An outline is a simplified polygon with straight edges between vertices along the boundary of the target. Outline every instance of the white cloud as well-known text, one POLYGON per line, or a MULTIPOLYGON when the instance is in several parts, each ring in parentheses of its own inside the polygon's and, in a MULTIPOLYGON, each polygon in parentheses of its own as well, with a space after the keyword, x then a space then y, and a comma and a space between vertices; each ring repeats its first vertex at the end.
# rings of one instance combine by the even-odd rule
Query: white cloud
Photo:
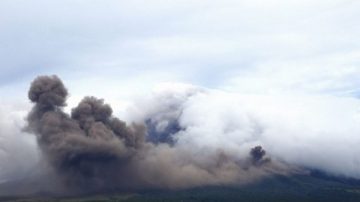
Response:
POLYGON ((343 96, 355 96, 359 93, 360 79, 360 56, 359 52, 351 52, 349 53, 344 53, 329 55, 303 61, 300 59, 295 59, 290 61, 286 60, 278 60, 263 64, 250 72, 246 72, 226 81, 223 88, 229 90, 246 92, 267 93, 287 93, 285 94, 294 93, 329 94, 343 96))
POLYGON ((0 175, 0 182, 4 181, 9 180, 19 179, 33 173, 33 170, 37 164, 39 160, 39 155, 36 144, 34 136, 26 133, 22 132, 22 130, 25 124, 23 119, 25 114, 27 113, 27 109, 21 109, 20 107, 13 104, 7 104, 2 102, 0 106, 0 175))
POLYGON ((171 84, 173 91, 167 90, 156 93, 152 99, 142 100, 134 109, 129 111, 130 116, 139 115, 137 119, 150 118, 156 118, 160 124, 166 121, 178 120, 182 129, 174 136, 178 140, 176 147, 184 148, 194 155, 202 156, 211 153, 222 150, 240 159, 246 158, 250 149, 257 145, 261 145, 265 148, 272 158, 281 160, 293 165, 322 170, 332 174, 360 178, 360 157, 357 155, 360 151, 357 145, 360 143, 360 103, 359 99, 330 96, 285 96, 251 95, 228 93, 222 91, 206 90, 197 90, 190 86, 188 90, 181 88, 175 88, 171 84))

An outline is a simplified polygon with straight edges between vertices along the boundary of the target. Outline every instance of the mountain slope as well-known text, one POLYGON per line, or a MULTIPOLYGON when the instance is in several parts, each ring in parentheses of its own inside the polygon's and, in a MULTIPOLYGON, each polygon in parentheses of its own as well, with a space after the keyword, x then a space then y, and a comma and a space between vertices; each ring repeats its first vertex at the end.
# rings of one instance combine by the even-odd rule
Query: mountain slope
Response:
POLYGON ((0 201, 29 201, 27 202, 42 201, 73 202, 78 201, 86 202, 103 201, 127 201, 131 202, 144 201, 194 201, 213 201, 266 202, 289 202, 321 202, 360 202, 360 181, 358 180, 336 177, 332 177, 318 171, 313 171, 308 175, 303 175, 283 176, 279 175, 270 177, 246 186, 217 186, 203 187, 184 190, 172 191, 155 190, 149 191, 145 191, 129 194, 117 193, 97 195, 95 196, 90 195, 81 197, 69 198, 63 198, 40 193, 25 197, 0 197, 0 201))

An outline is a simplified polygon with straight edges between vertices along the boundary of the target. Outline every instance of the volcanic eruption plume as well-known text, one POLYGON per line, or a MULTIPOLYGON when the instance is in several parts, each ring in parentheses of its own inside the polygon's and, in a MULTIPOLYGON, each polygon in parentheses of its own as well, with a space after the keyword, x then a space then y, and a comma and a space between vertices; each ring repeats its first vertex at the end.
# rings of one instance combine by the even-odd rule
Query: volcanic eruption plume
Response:
MULTIPOLYGON (((68 93, 61 80, 56 76, 39 76, 32 83, 28 95, 30 100, 35 104, 27 118, 28 123, 27 131, 36 135, 38 144, 46 161, 55 171, 62 183, 71 188, 76 187, 82 191, 101 190, 141 189, 146 188, 184 188, 205 185, 244 183, 275 172, 281 172, 278 165, 265 156, 265 151, 260 147, 253 148, 246 158, 241 159, 235 154, 222 149, 206 153, 201 153, 175 141, 167 142, 154 142, 147 138, 149 134, 148 128, 154 128, 155 121, 149 119, 137 124, 128 124, 113 116, 112 108, 101 99, 94 97, 86 97, 72 110, 70 115, 63 111, 68 93)), ((180 130, 186 130, 186 128, 176 127, 180 130)), ((157 132, 151 129, 151 133, 157 132)))

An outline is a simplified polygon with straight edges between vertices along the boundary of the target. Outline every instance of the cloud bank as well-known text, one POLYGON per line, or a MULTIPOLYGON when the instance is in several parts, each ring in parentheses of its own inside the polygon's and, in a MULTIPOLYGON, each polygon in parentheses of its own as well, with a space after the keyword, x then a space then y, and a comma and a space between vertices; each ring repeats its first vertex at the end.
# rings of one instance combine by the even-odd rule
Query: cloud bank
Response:
MULTIPOLYGON (((35 134, 39 148, 45 160, 58 176, 59 183, 69 188, 69 191, 100 191, 157 188, 168 188, 172 189, 208 185, 243 183, 249 182, 264 176, 276 173, 287 173, 288 169, 285 165, 275 160, 270 160, 262 146, 253 145, 249 148, 244 147, 244 153, 240 155, 222 146, 209 145, 209 148, 192 149, 192 139, 189 143, 189 135, 184 135, 184 141, 177 139, 172 141, 156 141, 160 134, 166 134, 170 140, 187 128, 179 129, 170 128, 168 123, 173 122, 176 126, 181 123, 173 116, 178 116, 183 104, 182 100, 170 99, 162 109, 158 106, 148 106, 159 115, 152 115, 135 124, 127 124, 112 115, 112 108, 101 99, 93 97, 86 97, 72 110, 70 115, 63 111, 68 93, 61 80, 56 76, 39 76, 32 83, 28 94, 29 98, 35 105, 27 117, 28 126, 24 129, 29 133, 35 134), (153 128, 153 132, 146 129, 153 128)), ((197 91, 192 92, 186 92, 186 97, 194 95, 197 91)))
POLYGON ((358 150, 360 126, 360 104, 359 99, 328 96, 267 96, 238 94, 203 88, 187 84, 165 83, 146 96, 137 97, 127 109, 124 115, 126 122, 115 117, 112 109, 104 100, 89 96, 84 98, 69 114, 63 111, 69 93, 58 76, 40 76, 33 81, 29 93, 29 99, 35 104, 27 117, 27 124, 24 123, 25 113, 17 113, 15 109, 1 109, 1 163, 0 177, 2 182, 14 181, 28 178, 33 175, 38 177, 43 172, 53 174, 65 193, 98 190, 108 191, 113 190, 146 189, 150 188, 175 189, 209 185, 223 185, 248 183, 273 174, 289 174, 308 169, 316 169, 335 175, 350 177, 359 179, 360 175, 358 150), (39 168, 41 172, 33 172, 39 168))
POLYGON ((142 110, 130 110, 129 116, 137 115, 134 119, 145 119, 151 117, 162 118, 157 125, 159 130, 172 124, 173 120, 177 120, 179 131, 171 136, 180 144, 192 144, 191 148, 200 151, 205 151, 222 148, 226 148, 241 156, 251 147, 258 144, 263 146, 271 157, 291 164, 321 170, 336 175, 358 178, 360 177, 360 159, 357 155, 359 151, 357 146, 360 141, 360 102, 358 98, 317 95, 300 95, 284 96, 240 94, 208 89, 202 89, 194 90, 194 86, 183 85, 179 86, 165 84, 148 100, 139 102, 134 109, 140 108, 142 110), (153 109, 144 109, 144 102, 153 106, 160 106, 153 109))

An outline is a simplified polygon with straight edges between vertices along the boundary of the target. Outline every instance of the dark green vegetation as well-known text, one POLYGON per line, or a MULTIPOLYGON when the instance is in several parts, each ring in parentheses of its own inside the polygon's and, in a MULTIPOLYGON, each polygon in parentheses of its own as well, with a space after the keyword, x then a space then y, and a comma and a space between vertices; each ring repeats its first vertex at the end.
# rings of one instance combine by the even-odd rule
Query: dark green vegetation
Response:
POLYGON ((70 202, 104 202, 117 201, 140 202, 145 201, 149 202, 154 201, 168 201, 172 202, 185 201, 211 201, 268 202, 307 202, 360 202, 360 181, 341 178, 330 177, 316 172, 310 175, 299 175, 290 177, 282 176, 276 176, 245 186, 237 186, 223 187, 217 186, 197 188, 177 191, 152 191, 140 192, 136 194, 116 194, 89 196, 69 198, 56 198, 40 196, 28 197, 20 198, 22 197, 0 197, 0 201, 32 202, 39 201, 70 202))

